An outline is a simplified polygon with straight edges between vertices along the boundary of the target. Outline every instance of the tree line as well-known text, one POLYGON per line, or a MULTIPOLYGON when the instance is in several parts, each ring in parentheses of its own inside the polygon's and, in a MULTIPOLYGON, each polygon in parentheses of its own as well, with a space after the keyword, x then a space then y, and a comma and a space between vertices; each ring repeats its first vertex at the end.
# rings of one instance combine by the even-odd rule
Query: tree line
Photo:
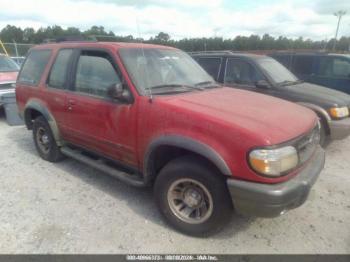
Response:
MULTIPOLYGON (((243 36, 237 36, 233 38, 212 37, 206 38, 186 38, 178 40, 171 39, 169 34, 162 32, 148 39, 136 38, 132 35, 120 36, 111 31, 107 32, 103 26, 92 26, 89 30, 82 31, 78 28, 74 27, 69 27, 65 29, 57 25, 39 28, 38 30, 29 27, 24 29, 12 25, 8 25, 0 30, 0 38, 3 42, 10 43, 14 42, 18 43, 37 44, 42 43, 50 39, 56 39, 61 37, 74 36, 81 36, 87 38, 91 38, 91 36, 98 36, 103 39, 124 42, 141 42, 173 46, 186 51, 235 50, 239 51, 250 50, 270 50, 301 49, 329 50, 333 47, 334 39, 316 41, 300 37, 296 39, 288 38, 283 36, 275 37, 265 34, 262 36, 257 35, 243 36)), ((345 52, 350 51, 350 37, 342 37, 336 41, 335 47, 336 51, 345 52)))

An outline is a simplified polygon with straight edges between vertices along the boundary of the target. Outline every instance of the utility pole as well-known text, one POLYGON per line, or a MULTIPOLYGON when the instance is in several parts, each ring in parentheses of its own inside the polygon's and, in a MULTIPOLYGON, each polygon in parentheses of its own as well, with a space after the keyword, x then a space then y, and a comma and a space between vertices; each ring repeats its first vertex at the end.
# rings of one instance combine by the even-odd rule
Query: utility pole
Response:
POLYGON ((334 13, 334 17, 335 15, 338 19, 338 20, 335 36, 333 44, 333 51, 335 51, 336 44, 338 32, 340 23, 342 16, 346 14, 346 11, 342 10, 338 10, 340 11, 334 13))
POLYGON ((14 39, 13 41, 15 49, 16 57, 20 56, 18 54, 17 44, 14 39))

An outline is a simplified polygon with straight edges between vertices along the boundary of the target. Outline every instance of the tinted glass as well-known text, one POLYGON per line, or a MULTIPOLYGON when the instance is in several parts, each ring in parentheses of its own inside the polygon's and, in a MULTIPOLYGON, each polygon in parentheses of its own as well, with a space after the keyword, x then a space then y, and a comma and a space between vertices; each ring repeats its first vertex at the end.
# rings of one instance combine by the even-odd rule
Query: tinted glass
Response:
POLYGON ((17 65, 15 61, 10 58, 6 56, 0 55, 0 72, 14 72, 19 71, 19 66, 17 65))
MULTIPOLYGON (((124 64, 135 85, 139 91, 148 93, 151 88, 153 93, 166 93, 196 90, 190 87, 203 83, 211 83, 211 87, 215 83, 212 77, 196 62, 187 54, 181 51, 172 49, 151 48, 143 49, 139 48, 131 49, 126 48, 119 51, 124 64)), ((205 88, 202 84, 201 87, 205 88)))
POLYGON ((65 84, 66 80, 67 73, 67 69, 71 55, 73 51, 70 49, 60 50, 53 65, 50 74, 48 83, 50 87, 63 88, 65 84))
POLYGON ((288 55, 273 55, 272 57, 285 66, 285 67, 290 68, 291 64, 292 56, 287 54, 288 55))
POLYGON ((197 60, 200 65, 216 80, 218 79, 220 67, 221 65, 221 58, 200 58, 197 60))
POLYGON ((226 84, 230 84, 235 83, 233 84, 251 85, 255 85, 256 82, 263 79, 263 78, 256 70, 252 65, 244 61, 243 61, 236 59, 229 59, 227 62, 226 70, 225 75, 225 80, 224 80, 226 84))
POLYGON ((313 71, 312 72, 313 66, 313 57, 311 56, 294 56, 293 60, 294 60, 293 66, 293 70, 296 74, 311 75, 313 71))
POLYGON ((106 54, 101 54, 99 55, 88 52, 80 56, 77 67, 75 86, 76 91, 90 94, 103 97, 108 97, 107 91, 109 87, 113 85, 121 82, 119 77, 116 72, 110 60, 106 54))
POLYGON ((32 85, 37 85, 39 82, 43 72, 49 60, 51 54, 51 50, 34 50, 32 51, 31 51, 23 66, 19 76, 18 81, 24 83, 32 85))
POLYGON ((296 76, 292 73, 284 66, 280 63, 273 59, 269 58, 261 58, 263 59, 258 59, 257 62, 260 66, 264 73, 270 77, 274 83, 279 84, 285 82, 294 82, 298 80, 296 76))
POLYGON ((319 69, 318 74, 322 76, 329 77, 337 77, 346 78, 350 77, 350 63, 349 59, 343 58, 325 57, 321 57, 320 60, 319 69))

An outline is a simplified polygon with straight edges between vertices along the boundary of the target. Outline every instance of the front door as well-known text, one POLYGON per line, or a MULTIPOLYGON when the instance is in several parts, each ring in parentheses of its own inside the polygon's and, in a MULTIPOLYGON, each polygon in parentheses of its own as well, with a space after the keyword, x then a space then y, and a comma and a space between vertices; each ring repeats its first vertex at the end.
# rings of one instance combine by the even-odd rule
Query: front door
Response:
POLYGON ((71 91, 67 97, 67 127, 69 131, 69 135, 68 140, 74 144, 78 145, 129 165, 136 165, 135 152, 135 139, 134 134, 136 119, 136 107, 132 104, 128 104, 117 101, 109 97, 108 93, 108 89, 112 86, 122 82, 122 76, 118 67, 113 57, 108 52, 99 50, 81 50, 76 59, 76 65, 73 71, 75 73, 71 82, 71 91))
POLYGON ((257 81, 262 80, 266 80, 264 76, 251 64, 248 62, 238 58, 230 58, 227 60, 224 81, 225 86, 239 87, 238 88, 252 91, 266 93, 270 90, 266 88, 260 88, 256 87, 257 81))

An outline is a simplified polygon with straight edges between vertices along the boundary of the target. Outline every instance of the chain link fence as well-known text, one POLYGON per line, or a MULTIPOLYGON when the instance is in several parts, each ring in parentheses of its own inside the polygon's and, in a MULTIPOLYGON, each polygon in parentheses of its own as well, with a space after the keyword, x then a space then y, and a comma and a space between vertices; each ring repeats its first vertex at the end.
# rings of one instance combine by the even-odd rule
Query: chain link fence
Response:
MULTIPOLYGON (((29 49, 33 46, 35 45, 31 44, 15 43, 3 43, 4 46, 9 56, 15 57, 19 57, 26 56, 27 53, 29 49)), ((2 50, 1 45, 0 47, 0 53, 5 53, 5 50, 2 50)))

